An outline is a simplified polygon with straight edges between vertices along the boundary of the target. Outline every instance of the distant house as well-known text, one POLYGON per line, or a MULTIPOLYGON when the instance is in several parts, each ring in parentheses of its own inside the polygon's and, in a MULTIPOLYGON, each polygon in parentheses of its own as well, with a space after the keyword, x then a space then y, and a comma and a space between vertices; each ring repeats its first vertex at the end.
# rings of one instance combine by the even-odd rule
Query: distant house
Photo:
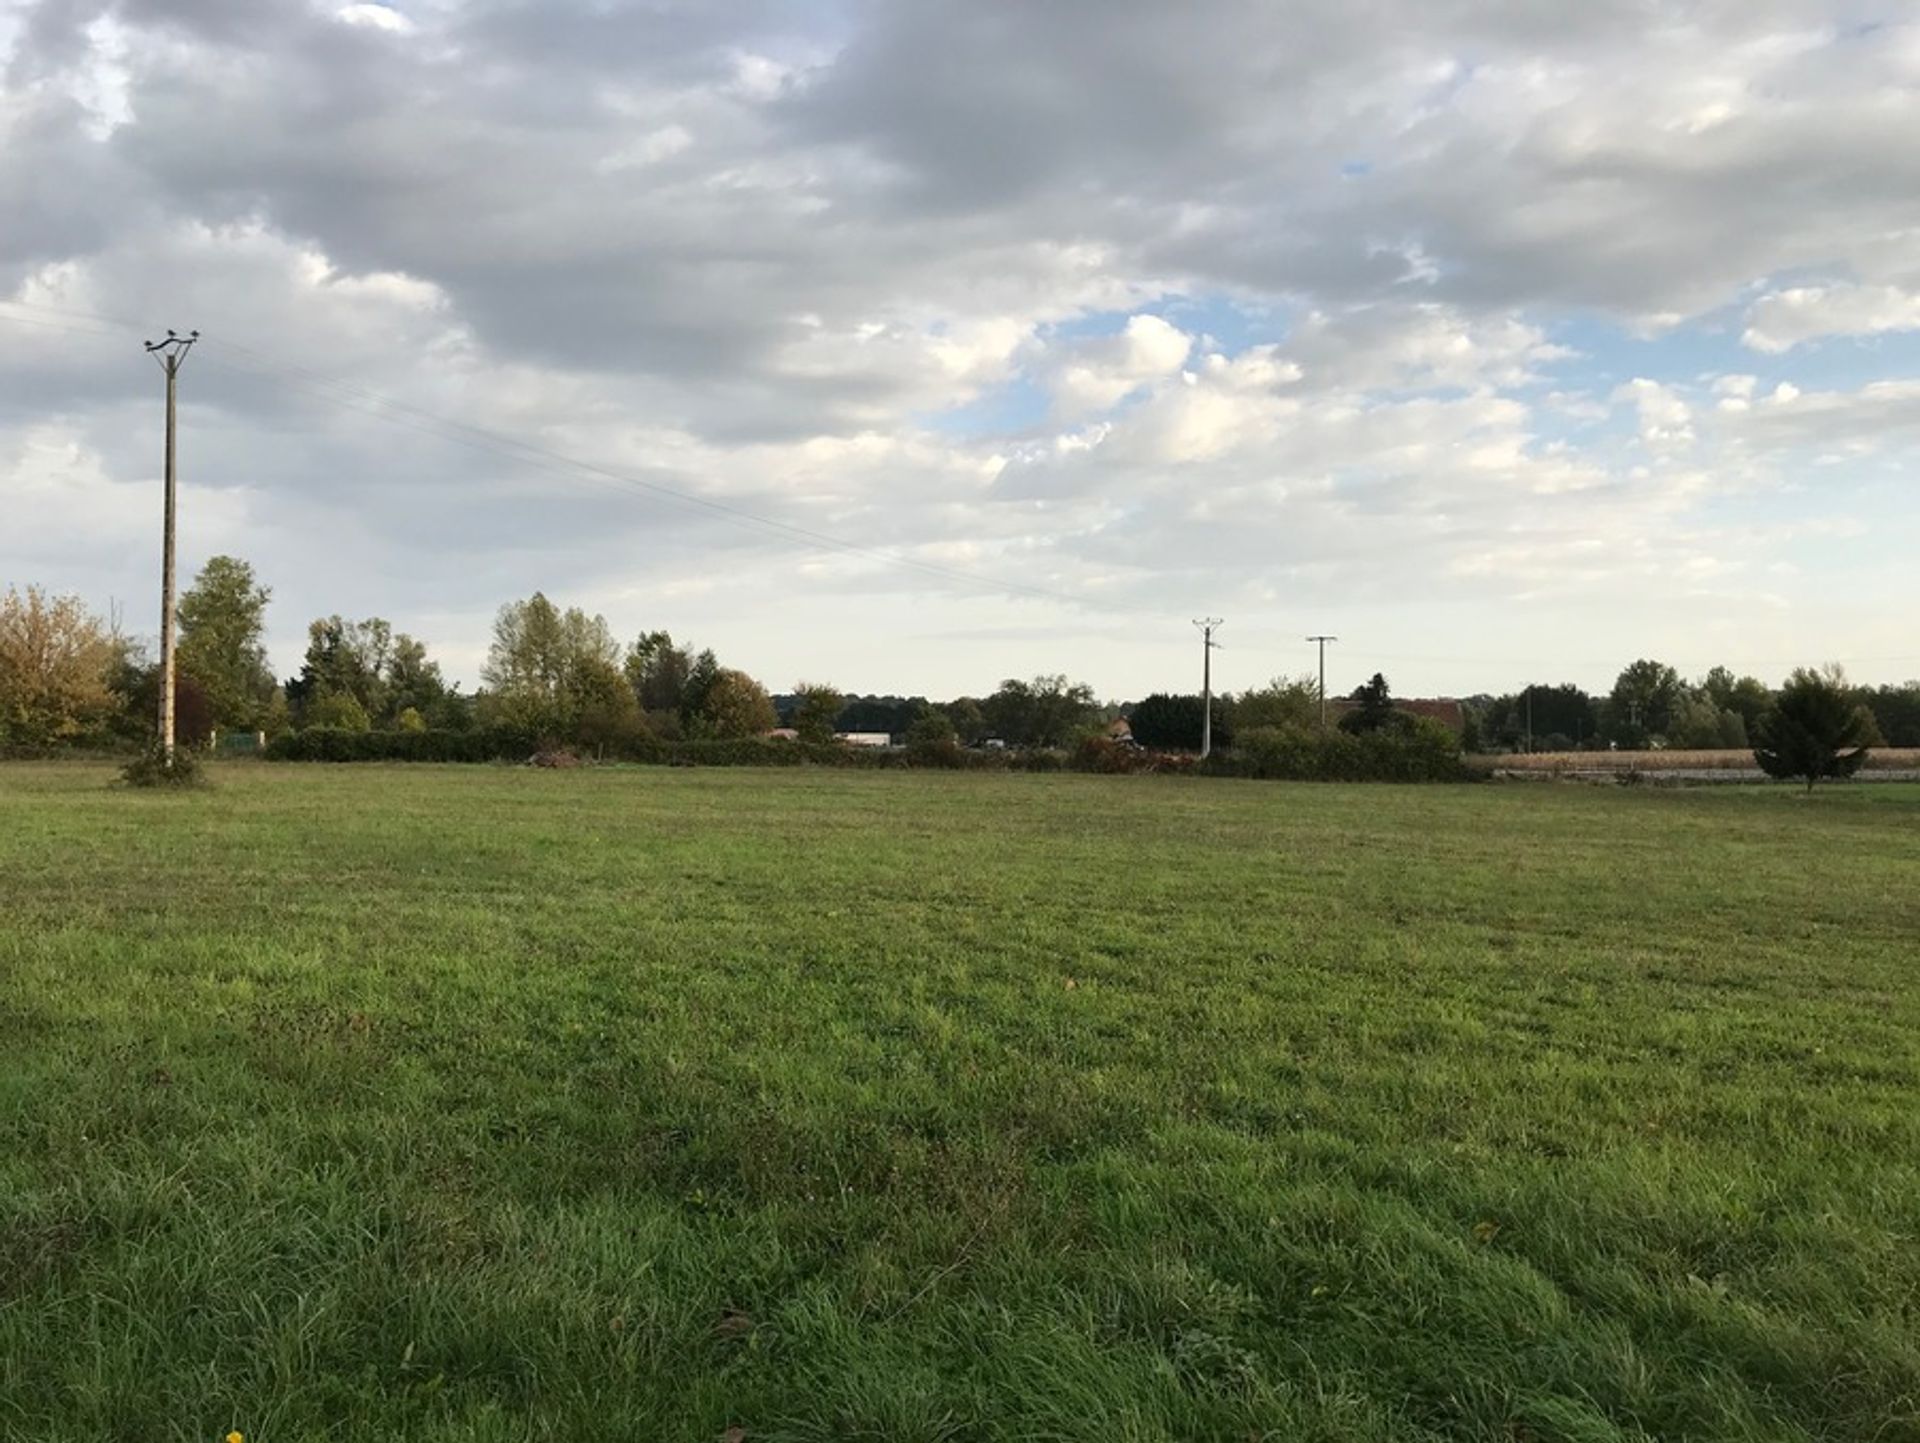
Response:
POLYGON ((847 745, 874 748, 883 748, 891 746, 893 740, 891 734, 886 732, 845 732, 836 734, 835 739, 847 745))
MULTIPOLYGON (((1463 735, 1465 727, 1465 713, 1461 702, 1456 699, 1396 699, 1392 703, 1394 709, 1434 720, 1446 727, 1457 736, 1463 735)), ((1349 699, 1328 698, 1329 717, 1335 719, 1356 708, 1357 704, 1349 699)))
POLYGON ((1132 733, 1129 719, 1125 717, 1120 717, 1115 719, 1107 725, 1105 734, 1108 738, 1118 741, 1132 741, 1132 733))
POLYGON ((799 733, 796 729, 788 727, 779 727, 769 731, 764 734, 767 739, 788 740, 799 740, 799 733))

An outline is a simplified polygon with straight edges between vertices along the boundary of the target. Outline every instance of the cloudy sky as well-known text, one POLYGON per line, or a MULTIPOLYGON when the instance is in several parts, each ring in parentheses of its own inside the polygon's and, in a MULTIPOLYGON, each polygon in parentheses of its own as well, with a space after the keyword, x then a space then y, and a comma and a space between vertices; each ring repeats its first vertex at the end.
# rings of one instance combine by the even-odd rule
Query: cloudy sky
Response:
POLYGON ((1004 676, 1064 670, 1114 697, 1198 683, 1193 615, 1226 616, 1217 674, 1231 688, 1308 667, 1307 632, 1334 632, 1333 687, 1383 668, 1403 694, 1461 693, 1561 678, 1601 685, 1635 655, 1759 672, 1836 658, 1869 681, 1920 675, 1920 9, 1907 0, 1196 0, 645 0, 0 0, 0 579, 120 602, 131 630, 156 627, 160 377, 137 343, 171 326, 205 332, 184 377, 182 560, 239 553, 273 586, 272 660, 290 674, 314 614, 385 615, 473 679, 497 605, 534 589, 605 614, 621 634, 664 626, 781 687, 806 676, 862 691, 977 692, 1004 676))

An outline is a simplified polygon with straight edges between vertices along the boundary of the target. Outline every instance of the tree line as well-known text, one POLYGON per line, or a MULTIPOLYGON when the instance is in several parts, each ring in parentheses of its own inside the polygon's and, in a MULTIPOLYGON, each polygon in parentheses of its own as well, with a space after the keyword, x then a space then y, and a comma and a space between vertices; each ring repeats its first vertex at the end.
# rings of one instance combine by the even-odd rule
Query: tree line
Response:
MULTIPOLYGON (((269 666, 263 640, 271 592, 242 559, 219 555, 205 564, 178 607, 176 734, 191 746, 216 732, 465 732, 492 727, 602 754, 620 755, 643 743, 753 738, 784 727, 817 744, 844 733, 879 732, 919 747, 1067 748, 1104 737, 1125 716, 1134 745, 1167 753, 1199 749, 1206 711, 1199 695, 1158 692, 1129 705, 1101 702, 1090 687, 1061 675, 1006 680, 990 693, 935 702, 922 697, 848 696, 825 682, 802 682, 776 697, 754 678, 662 630, 619 640, 602 617, 556 604, 542 593, 504 605, 496 619, 478 692, 450 683, 423 643, 380 618, 316 617, 297 673, 280 680, 269 666)), ((1466 751, 1755 747, 1766 741, 1766 721, 1809 673, 1796 673, 1784 691, 1718 666, 1691 683, 1666 664, 1642 658, 1625 667, 1604 696, 1564 683, 1464 699, 1458 748, 1466 751)), ((100 622, 78 599, 29 587, 0 596, 0 745, 135 744, 152 737, 159 670, 145 645, 100 622)), ((1323 703, 1313 678, 1296 675, 1212 699, 1212 737, 1219 748, 1275 747, 1275 737, 1319 730, 1323 703)), ((1856 745, 1920 746, 1920 685, 1855 687, 1834 671, 1819 680, 1838 696, 1856 745)), ((1416 720, 1399 707, 1378 675, 1333 706, 1335 725, 1349 733, 1406 730, 1416 720)))
MULTIPOLYGON (((1468 750, 1479 752, 1681 749, 1687 750, 1748 749, 1760 739, 1760 724, 1777 706, 1783 692, 1752 676, 1738 676, 1720 665, 1689 682, 1672 666, 1647 658, 1626 665, 1606 694, 1592 694, 1573 684, 1533 685, 1503 696, 1480 695, 1464 699, 1468 750)), ((1867 746, 1920 747, 1920 680, 1898 685, 1864 686, 1852 684, 1838 667, 1828 667, 1820 674, 1852 704, 1865 713, 1867 746)))

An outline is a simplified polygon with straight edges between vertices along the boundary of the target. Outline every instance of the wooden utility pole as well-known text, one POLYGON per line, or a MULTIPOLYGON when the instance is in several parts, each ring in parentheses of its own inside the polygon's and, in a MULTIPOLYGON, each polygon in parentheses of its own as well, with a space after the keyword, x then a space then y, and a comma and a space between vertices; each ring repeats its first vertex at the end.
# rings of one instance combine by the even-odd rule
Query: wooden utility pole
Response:
POLYGON ((160 646, 159 740, 168 767, 172 766, 175 748, 175 703, 176 681, 175 640, 176 471, 176 394, 178 371, 200 333, 193 331, 183 338, 170 329, 164 341, 144 344, 147 353, 154 356, 165 374, 164 510, 163 563, 160 646))
POLYGON ((1327 718, 1327 702, 1325 660, 1325 652, 1327 644, 1339 640, 1335 635, 1316 635, 1305 638, 1310 642, 1318 643, 1319 663, 1319 717, 1321 729, 1325 729, 1327 718))
POLYGON ((1203 632, 1203 715, 1201 759, 1208 758, 1211 750, 1211 686, 1210 673, 1211 651, 1218 646, 1212 640, 1212 633, 1219 626, 1225 624, 1221 618, 1201 618, 1192 623, 1203 632))

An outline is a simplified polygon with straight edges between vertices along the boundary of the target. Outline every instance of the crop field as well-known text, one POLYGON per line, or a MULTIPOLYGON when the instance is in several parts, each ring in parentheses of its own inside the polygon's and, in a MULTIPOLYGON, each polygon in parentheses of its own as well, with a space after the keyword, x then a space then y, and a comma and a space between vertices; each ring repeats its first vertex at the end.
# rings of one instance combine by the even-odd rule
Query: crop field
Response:
MULTIPOLYGON (((1645 771, 1758 771, 1751 749, 1684 750, 1665 749, 1646 751, 1601 751, 1539 752, 1490 756, 1479 759, 1482 764, 1508 772, 1645 771)), ((1862 767, 1865 772, 1895 771, 1903 773, 1920 769, 1920 748, 1897 748, 1873 747, 1862 767)))
POLYGON ((337 1440, 1414 1440, 1920 1440, 1920 786, 1837 788, 1341 787, 1173 778, 835 772, 227 765, 199 795, 126 793, 95 765, 0 766, 0 1438, 61 1443, 337 1440))

